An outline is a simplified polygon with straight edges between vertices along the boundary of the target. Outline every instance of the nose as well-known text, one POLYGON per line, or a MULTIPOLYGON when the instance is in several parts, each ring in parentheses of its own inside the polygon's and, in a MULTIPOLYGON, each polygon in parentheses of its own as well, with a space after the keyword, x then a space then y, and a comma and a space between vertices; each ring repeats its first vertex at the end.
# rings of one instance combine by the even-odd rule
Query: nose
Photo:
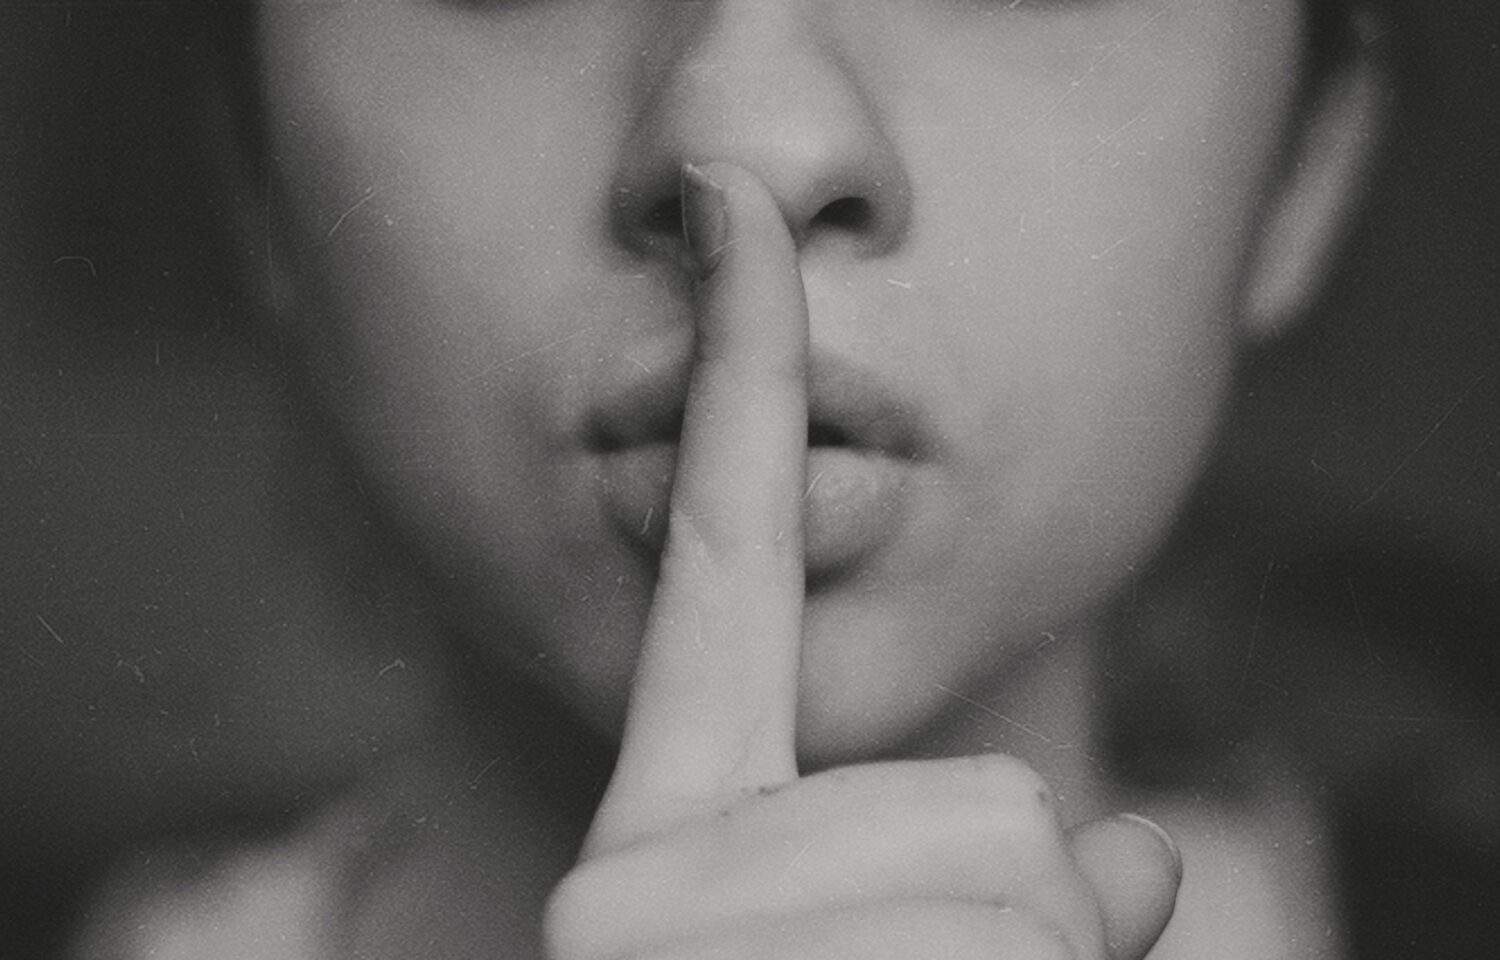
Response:
POLYGON ((723 0, 693 4, 665 3, 669 15, 693 18, 655 67, 647 69, 643 96, 622 148, 613 185, 611 223, 616 238, 629 249, 647 255, 675 256, 681 245, 680 171, 683 164, 727 160, 756 173, 771 190, 800 249, 844 243, 855 257, 877 256, 897 248, 907 233, 911 209, 910 186, 904 165, 879 113, 878 97, 840 48, 836 25, 817 19, 816 4, 786 0, 723 0))

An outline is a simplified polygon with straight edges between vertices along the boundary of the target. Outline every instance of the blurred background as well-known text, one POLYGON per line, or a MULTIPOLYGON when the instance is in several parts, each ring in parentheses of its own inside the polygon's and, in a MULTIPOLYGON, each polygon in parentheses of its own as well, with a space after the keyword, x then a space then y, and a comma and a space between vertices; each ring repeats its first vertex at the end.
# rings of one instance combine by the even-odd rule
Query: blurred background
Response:
MULTIPOLYGON (((0 956, 42 954, 54 924, 114 849, 152 837, 236 821, 256 830, 417 734, 437 683, 426 596, 391 572, 356 491, 320 443, 281 361, 261 337, 230 265, 255 259, 224 227, 191 61, 202 2, 13 0, 0 7, 0 956)), ((1361 957, 1492 956, 1499 912, 1500 750, 1497 644, 1500 624, 1500 5, 1432 0, 1402 8, 1388 36, 1399 81, 1384 158, 1315 318, 1245 366, 1241 396, 1218 458, 1171 549, 1125 605, 1121 622, 1146 654, 1115 665, 1119 682, 1168 683, 1221 757, 1265 723, 1284 729, 1338 811, 1355 944, 1361 957)), ((1159 757, 1163 772, 1186 764, 1187 746, 1159 757)), ((1154 698, 1131 720, 1149 735, 1154 698)))

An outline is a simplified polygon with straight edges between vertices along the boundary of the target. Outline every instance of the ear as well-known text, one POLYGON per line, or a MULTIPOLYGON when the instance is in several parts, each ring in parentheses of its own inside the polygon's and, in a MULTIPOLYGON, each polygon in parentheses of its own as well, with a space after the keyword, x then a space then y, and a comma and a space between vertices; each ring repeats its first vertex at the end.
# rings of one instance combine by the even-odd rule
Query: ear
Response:
POLYGON ((1290 146, 1271 190, 1266 216, 1262 219, 1240 303, 1237 319, 1243 335, 1252 340, 1267 340, 1285 329, 1310 306, 1348 225, 1372 161, 1389 100, 1389 74, 1381 57, 1377 23, 1367 10, 1355 10, 1350 16, 1350 36, 1318 71, 1304 100, 1290 146))

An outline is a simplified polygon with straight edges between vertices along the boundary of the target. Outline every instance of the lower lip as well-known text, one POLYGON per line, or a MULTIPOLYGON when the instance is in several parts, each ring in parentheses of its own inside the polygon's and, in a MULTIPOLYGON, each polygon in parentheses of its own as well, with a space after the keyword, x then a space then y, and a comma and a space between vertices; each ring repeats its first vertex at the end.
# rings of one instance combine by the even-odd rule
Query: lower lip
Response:
MULTIPOLYGON (((882 455, 850 447, 810 447, 807 462, 807 491, 804 497, 804 562, 809 579, 827 578, 854 569, 873 558, 898 535, 903 523, 911 465, 882 455)), ((676 458, 676 444, 656 442, 603 454, 602 497, 611 524, 636 548, 656 558, 665 542, 672 479, 676 458)))

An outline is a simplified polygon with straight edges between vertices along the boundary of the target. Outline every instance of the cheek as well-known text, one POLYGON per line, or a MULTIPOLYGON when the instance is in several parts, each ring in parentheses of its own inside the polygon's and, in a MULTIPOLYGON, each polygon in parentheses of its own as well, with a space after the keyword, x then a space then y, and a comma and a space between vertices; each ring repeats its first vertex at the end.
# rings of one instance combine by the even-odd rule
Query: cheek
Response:
POLYGON ((911 103, 904 128, 924 131, 906 144, 925 203, 916 236, 937 290, 923 310, 952 319, 940 332, 951 371, 944 383, 948 420, 962 425, 972 456, 964 465, 973 488, 961 567, 974 571, 971 582, 985 596, 1011 592, 1025 601, 988 600, 1007 626, 1066 614, 1104 598, 1155 545, 1200 468, 1233 369, 1234 311, 1261 191, 1277 161, 1295 78, 1278 65, 1296 61, 1296 19, 1289 6, 1257 5, 1259 13, 1206 4, 1166 10, 1153 29, 1120 29, 1122 40, 1062 70, 1062 55, 1042 57, 1050 68, 1032 70, 1018 49, 999 78, 992 59, 959 60, 927 94, 911 103))
POLYGON ((575 43, 627 29, 626 12, 594 11, 583 24, 584 5, 549 5, 545 12, 498 10, 485 18, 447 3, 272 4, 261 13, 267 134, 279 171, 287 254, 301 266, 304 285, 341 304, 313 335, 353 355, 356 371, 387 369, 406 388, 451 395, 470 384, 514 386, 515 397, 528 398, 527 379, 569 383, 609 339, 619 311, 603 311, 605 276, 589 259, 599 248, 629 71, 629 42, 602 45, 585 70, 561 69, 575 43), (439 378, 401 377, 402 370, 425 367, 439 378))
POLYGON ((303 349, 324 399, 367 457, 375 478, 401 484, 401 499, 445 501, 431 510, 494 519, 493 505, 527 503, 548 481, 543 475, 527 489, 521 464, 547 462, 611 329, 617 311, 604 312, 606 277, 580 263, 598 231, 599 205, 577 187, 605 183, 610 125, 599 121, 607 106, 564 70, 559 81, 535 64, 547 49, 520 21, 495 32, 476 31, 472 20, 438 4, 271 5, 262 16, 268 134, 278 167, 283 253, 297 268, 293 339, 303 349))
POLYGON ((587 690, 624 690, 625 652, 644 589, 618 554, 601 549, 590 474, 579 468, 574 446, 589 379, 634 322, 669 315, 666 292, 651 283, 625 283, 599 254, 601 199, 578 190, 606 190, 612 125, 598 120, 604 101, 550 82, 538 85, 521 52, 490 47, 523 44, 524 35, 483 38, 445 34, 441 22, 404 23, 435 4, 362 4, 307 12, 282 4, 266 26, 268 130, 279 173, 279 244, 295 271, 297 301, 287 320, 309 376, 386 519, 416 548, 425 572, 445 591, 444 616, 514 665, 541 663, 587 690), (565 639, 600 635, 610 656, 596 656, 565 639), (484 56, 464 54, 466 43, 487 44, 484 56), (462 66, 462 84, 442 75, 462 66))

